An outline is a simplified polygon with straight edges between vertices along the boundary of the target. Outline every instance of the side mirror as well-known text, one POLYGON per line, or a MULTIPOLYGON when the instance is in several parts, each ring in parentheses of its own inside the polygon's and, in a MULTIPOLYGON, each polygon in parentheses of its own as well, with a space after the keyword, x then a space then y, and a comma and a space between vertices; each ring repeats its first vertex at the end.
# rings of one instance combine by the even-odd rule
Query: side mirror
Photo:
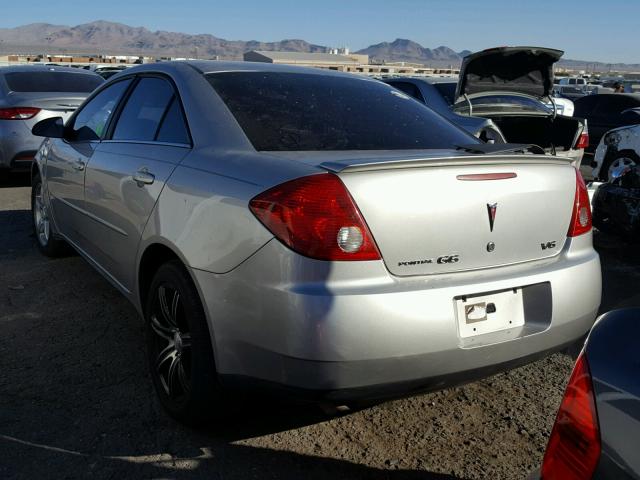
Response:
POLYGON ((60 117, 52 117, 40 121, 33 126, 32 130, 32 134, 36 136, 44 137, 57 138, 64 138, 64 130, 63 119, 60 117))

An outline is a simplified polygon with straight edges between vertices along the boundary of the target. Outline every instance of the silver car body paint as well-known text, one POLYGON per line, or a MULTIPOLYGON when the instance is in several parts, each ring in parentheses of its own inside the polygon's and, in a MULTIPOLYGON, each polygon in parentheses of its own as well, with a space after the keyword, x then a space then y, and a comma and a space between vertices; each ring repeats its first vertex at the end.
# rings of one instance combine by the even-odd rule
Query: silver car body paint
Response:
POLYGON ((110 141, 94 144, 81 178, 59 151, 70 146, 58 138, 46 141, 37 158, 46 188, 48 172, 53 169, 75 189, 77 208, 61 209, 51 190, 47 194, 57 232, 68 240, 142 312, 138 265, 149 247, 160 244, 170 248, 186 266, 199 292, 209 324, 219 374, 226 376, 250 378, 311 390, 340 390, 435 378, 431 389, 472 378, 475 370, 499 365, 503 368, 529 356, 556 349, 581 337, 591 327, 600 303, 601 277, 599 257, 592 247, 591 232, 575 238, 566 238, 575 189, 575 172, 568 161, 556 157, 533 155, 493 156, 467 155, 463 151, 255 152, 233 116, 203 77, 202 72, 259 70, 329 75, 343 74, 278 65, 214 62, 173 62, 135 67, 113 77, 106 85, 130 75, 153 72, 172 78, 183 104, 194 145, 182 146, 110 141), (340 176, 361 209, 383 254, 383 261, 329 262, 305 258, 282 245, 253 215, 247 206, 252 198, 268 188, 296 177, 330 171, 340 176), (459 336, 455 305, 462 297, 506 291, 516 288, 523 293, 526 322, 521 326, 466 338, 459 336), (397 261, 457 252, 462 255, 459 264, 401 270, 397 261), (456 175, 490 171, 517 173, 517 178, 498 182, 453 182, 456 175), (135 185, 131 176, 145 166, 159 179, 152 187, 135 185), (497 202, 496 237, 490 236, 485 205, 497 202), (556 240, 557 247, 535 253, 540 244, 556 240), (485 249, 490 237, 496 242, 494 258, 485 249))

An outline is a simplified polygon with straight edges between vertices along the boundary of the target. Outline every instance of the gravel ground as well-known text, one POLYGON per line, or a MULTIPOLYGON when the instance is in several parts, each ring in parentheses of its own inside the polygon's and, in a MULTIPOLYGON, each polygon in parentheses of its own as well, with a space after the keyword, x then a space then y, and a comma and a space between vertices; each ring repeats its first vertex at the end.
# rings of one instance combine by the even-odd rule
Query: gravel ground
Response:
MULTIPOLYGON (((193 430, 180 425, 164 414, 156 400, 147 374, 141 323, 133 308, 77 255, 51 261, 37 253, 30 230, 28 177, 14 176, 0 180, 0 479, 70 478, 206 478, 235 479, 364 478, 383 479, 522 478, 539 465, 573 361, 560 353, 541 361, 466 386, 392 402, 333 418, 312 407, 272 405, 261 401, 224 424, 193 430)), ((640 305, 640 251, 598 233, 595 240, 603 261, 604 286, 603 311, 620 306, 640 305)))

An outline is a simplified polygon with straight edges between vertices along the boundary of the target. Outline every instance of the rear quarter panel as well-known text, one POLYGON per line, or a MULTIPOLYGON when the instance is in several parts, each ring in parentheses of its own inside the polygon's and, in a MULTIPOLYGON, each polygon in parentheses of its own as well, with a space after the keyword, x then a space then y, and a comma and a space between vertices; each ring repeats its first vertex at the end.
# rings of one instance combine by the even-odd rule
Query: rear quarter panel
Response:
POLYGON ((602 455, 595 478, 636 479, 640 478, 640 358, 638 347, 638 339, 640 335, 640 308, 608 312, 593 327, 586 346, 586 353, 593 379, 602 445, 602 455))

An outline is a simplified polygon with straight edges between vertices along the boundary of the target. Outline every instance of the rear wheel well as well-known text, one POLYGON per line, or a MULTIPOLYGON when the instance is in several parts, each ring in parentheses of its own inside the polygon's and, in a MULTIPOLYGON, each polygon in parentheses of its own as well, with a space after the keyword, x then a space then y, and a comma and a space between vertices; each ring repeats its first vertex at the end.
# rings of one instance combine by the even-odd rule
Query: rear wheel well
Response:
POLYGON ((144 311, 147 299, 148 291, 155 274, 162 264, 172 260, 177 260, 182 263, 178 256, 168 247, 162 244, 152 244, 146 248, 142 256, 139 267, 138 281, 139 293, 141 307, 144 311))

